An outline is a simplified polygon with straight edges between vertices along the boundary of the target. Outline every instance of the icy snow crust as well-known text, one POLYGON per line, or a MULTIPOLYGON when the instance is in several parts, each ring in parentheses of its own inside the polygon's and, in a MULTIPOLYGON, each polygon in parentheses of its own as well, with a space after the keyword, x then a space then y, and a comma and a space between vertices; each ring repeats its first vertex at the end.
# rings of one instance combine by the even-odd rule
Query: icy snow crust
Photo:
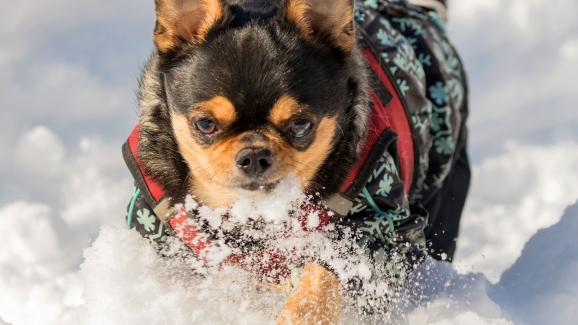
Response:
MULTIPOLYGON (((159 255, 155 247, 136 232, 117 226, 104 226, 92 246, 85 251, 80 271, 62 280, 67 290, 68 309, 53 322, 60 324, 265 324, 273 322, 288 294, 269 289, 263 280, 236 266, 219 264, 231 250, 223 241, 218 246, 222 254, 212 252, 220 257, 207 265, 192 257, 165 258, 159 255)), ((578 254, 575 243, 578 230, 578 205, 569 209, 558 225, 538 232, 527 244, 522 256, 504 275, 498 284, 492 284, 481 274, 458 274, 450 264, 428 260, 408 277, 408 284, 403 293, 387 306, 388 313, 372 317, 362 313, 359 300, 349 300, 343 311, 342 324, 377 324, 386 322, 394 324, 508 324, 517 323, 540 324, 546 323, 569 324, 578 317, 578 286, 574 278, 578 272, 578 254)), ((281 237, 270 235, 276 245, 288 247, 290 251, 302 256, 322 255, 338 272, 342 278, 359 277, 367 280, 374 271, 358 251, 346 258, 341 253, 352 250, 351 246, 336 245, 321 232, 302 231, 304 223, 293 220, 288 213, 307 199, 296 191, 289 180, 269 197, 248 197, 233 207, 237 215, 227 220, 225 212, 201 207, 190 197, 184 205, 188 210, 202 211, 198 217, 216 228, 232 223, 248 223, 258 210, 274 229, 288 229, 279 225, 289 226, 292 230, 288 236, 286 230, 281 237)), ((378 283, 370 294, 390 294, 386 282, 378 283)), ((180 242, 175 240, 172 246, 178 252, 180 242)), ((4 314, 9 322, 13 319, 9 312, 4 314)), ((32 258, 29 253, 22 258, 32 258)))
MULTIPOLYGON (((190 271, 190 277, 207 279, 222 278, 223 269, 231 270, 227 277, 233 276, 232 281, 238 281, 246 286, 261 288, 260 293, 274 286, 279 301, 284 301, 291 289, 279 290, 288 278, 296 283, 299 279, 298 274, 305 263, 315 263, 327 266, 339 276, 347 293, 353 293, 345 297, 351 310, 357 310, 367 318, 367 310, 372 309, 371 319, 381 319, 391 317, 398 308, 389 308, 390 303, 405 302, 399 299, 400 283, 407 276, 399 254, 393 253, 385 264, 374 267, 361 247, 357 246, 349 229, 339 229, 327 220, 335 214, 317 202, 314 195, 305 195, 300 192, 296 177, 290 177, 283 181, 270 193, 241 193, 241 199, 228 209, 213 209, 200 205, 191 197, 187 198, 185 204, 176 206, 177 210, 185 209, 190 217, 186 223, 203 233, 191 243, 196 247, 202 242, 208 242, 197 256, 177 241, 170 241, 169 245, 160 245, 161 253, 164 257, 162 264, 178 263, 174 269, 182 268, 190 271), (246 273, 246 279, 237 278, 232 275, 246 273)), ((180 226, 175 229, 178 235, 187 226, 180 226)), ((210 286, 205 294, 212 297, 210 286)), ((260 301, 259 295, 250 300, 260 301)), ((238 294, 251 291, 245 288, 238 294)), ((271 306, 265 309, 280 310, 271 306)), ((196 287, 190 291, 200 291, 196 287)), ((275 313, 269 315, 273 320, 275 313)))
MULTIPOLYGON (((114 227, 104 227, 92 247, 86 250, 84 263, 79 274, 83 288, 82 303, 68 315, 70 323, 97 324, 260 324, 272 323, 286 296, 274 293, 258 285, 250 274, 235 267, 213 269, 204 277, 194 276, 187 261, 169 260, 160 257, 149 243, 134 232, 114 227)), ((410 276, 408 289, 401 304, 391 306, 394 313, 389 320, 393 324, 571 324, 578 316, 578 285, 575 280, 578 269, 578 253, 574 247, 578 230, 578 204, 569 209, 559 224, 540 231, 528 242, 521 258, 506 272, 498 284, 493 285, 481 274, 458 274, 450 264, 429 260, 410 276)), ((342 324, 359 324, 362 317, 356 309, 345 308, 342 324)), ((378 320, 365 318, 366 323, 383 323, 384 319, 378 320)))

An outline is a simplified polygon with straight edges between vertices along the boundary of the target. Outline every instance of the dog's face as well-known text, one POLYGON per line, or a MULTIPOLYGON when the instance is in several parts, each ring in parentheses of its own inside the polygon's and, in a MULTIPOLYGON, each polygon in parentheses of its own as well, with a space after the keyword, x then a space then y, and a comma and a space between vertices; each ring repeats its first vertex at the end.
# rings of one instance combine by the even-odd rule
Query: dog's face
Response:
POLYGON ((188 164, 192 178, 192 192, 207 204, 215 206, 225 205, 236 199, 238 190, 267 191, 275 187, 278 182, 290 175, 295 175, 304 191, 312 187, 319 169, 337 146, 336 136, 351 105, 351 73, 347 66, 354 43, 351 0, 289 0, 278 3, 271 1, 236 1, 206 0, 157 0, 157 27, 155 33, 155 42, 163 60, 164 85, 174 133, 180 152, 188 164))

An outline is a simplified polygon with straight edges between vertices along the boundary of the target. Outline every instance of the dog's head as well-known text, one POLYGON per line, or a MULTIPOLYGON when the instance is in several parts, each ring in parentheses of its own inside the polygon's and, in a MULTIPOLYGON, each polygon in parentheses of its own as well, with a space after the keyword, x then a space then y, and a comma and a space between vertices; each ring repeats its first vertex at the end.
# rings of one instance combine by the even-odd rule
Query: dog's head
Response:
POLYGON ((163 87, 170 113, 172 130, 180 151, 190 170, 193 193, 206 203, 212 205, 229 204, 239 190, 266 191, 291 174, 296 176, 303 190, 326 188, 337 175, 320 175, 320 171, 333 153, 355 150, 357 143, 347 143, 359 138, 344 135, 353 132, 355 96, 359 86, 359 71, 356 57, 352 0, 288 0, 284 1, 238 0, 156 0, 157 23, 154 38, 160 60, 163 87))

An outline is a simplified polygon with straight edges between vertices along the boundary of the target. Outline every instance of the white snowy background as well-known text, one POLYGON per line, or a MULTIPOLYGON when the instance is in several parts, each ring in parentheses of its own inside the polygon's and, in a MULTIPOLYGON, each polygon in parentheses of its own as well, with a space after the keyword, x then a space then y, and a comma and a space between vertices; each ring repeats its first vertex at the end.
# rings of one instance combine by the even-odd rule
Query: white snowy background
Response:
MULTIPOLYGON (((162 315, 174 315, 174 324, 205 320, 254 323, 265 321, 246 304, 225 306, 209 315, 193 314, 205 306, 208 311, 215 305, 172 286, 158 272, 153 255, 136 235, 122 229, 123 212, 130 195, 131 181, 120 156, 120 147, 136 119, 135 88, 139 70, 152 48, 153 1, 0 0, 0 239, 0 323, 18 324, 107 323, 163 323, 162 315), (151 299, 147 306, 129 297, 137 292, 151 299), (244 318, 219 312, 233 307, 243 311, 244 318), (152 279, 150 283, 137 282, 135 272, 139 279, 152 279)), ((469 70, 471 93, 471 152, 474 169, 474 181, 459 240, 456 266, 460 275, 446 265, 433 266, 439 276, 453 279, 444 290, 434 288, 432 300, 409 315, 412 324, 509 324, 575 324, 578 320, 578 238, 578 206, 569 209, 561 221, 564 210, 578 200, 578 3, 574 0, 453 0, 449 30, 469 70)))

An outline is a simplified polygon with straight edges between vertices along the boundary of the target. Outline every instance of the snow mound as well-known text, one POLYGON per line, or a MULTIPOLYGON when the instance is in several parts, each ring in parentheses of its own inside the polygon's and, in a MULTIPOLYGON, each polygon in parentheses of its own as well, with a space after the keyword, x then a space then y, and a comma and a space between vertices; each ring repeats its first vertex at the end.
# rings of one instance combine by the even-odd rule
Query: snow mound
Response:
POLYGON ((0 208, 0 219, 2 223, 0 230, 0 237, 3 241, 3 246, 0 252, 0 324, 4 321, 16 324, 41 324, 58 320, 66 309, 74 306, 69 297, 75 294, 78 284, 66 274, 67 257, 65 253, 61 247, 50 219, 52 213, 49 206, 20 201, 0 208))
MULTIPOLYGON (((57 317, 47 317, 44 322, 38 317, 25 316, 3 309, 2 318, 13 324, 261 324, 272 322, 283 304, 284 296, 264 288, 248 273, 235 267, 222 267, 201 278, 193 273, 194 266, 188 259, 168 259, 159 256, 153 246, 136 232, 118 226, 104 226, 94 244, 84 252, 84 261, 79 270, 60 277, 58 284, 60 290, 38 287, 35 291, 37 301, 49 293, 53 308, 59 304, 66 306, 57 317)), ((558 224, 538 232, 527 244, 520 258, 503 276, 499 284, 491 284, 484 275, 477 273, 459 274, 451 264, 429 260, 418 268, 409 278, 405 297, 392 307, 395 312, 389 323, 418 325, 425 324, 570 324, 577 318, 578 286, 573 280, 578 272, 578 253, 575 248, 578 229, 578 204, 569 209, 558 224)), ((350 308, 345 308, 342 324, 380 323, 375 320, 359 321, 363 317, 350 308)), ((14 310, 25 311, 14 304, 14 310)))
POLYGON ((494 300, 501 304, 517 321, 529 324, 575 324, 578 319, 578 283, 575 279, 578 275, 578 203, 567 210, 559 223, 546 229, 540 230, 526 245, 521 256, 513 266, 503 274, 499 283, 492 289, 491 294, 494 300))
MULTIPOLYGON (((79 307, 60 320, 60 324, 261 324, 272 323, 282 306, 285 296, 266 289, 255 282, 254 278, 242 270, 232 267, 215 270, 204 277, 199 277, 192 273, 188 260, 166 259, 159 256, 149 242, 133 231, 115 227, 104 227, 92 247, 85 251, 85 261, 77 275, 83 292, 79 307)), ((485 277, 479 274, 459 275, 450 264, 428 261, 415 273, 408 290, 408 295, 402 299, 399 306, 391 306, 395 314, 390 319, 391 323, 428 324, 510 324, 501 308, 491 300, 487 293, 491 287, 485 277)), ((358 314, 356 309, 346 308, 342 320, 342 324, 379 324, 379 320, 369 320, 363 315, 358 314)))
POLYGON ((407 323, 415 325, 428 324, 510 324, 508 317, 496 303, 489 297, 488 292, 492 287, 484 275, 480 274, 458 274, 450 263, 429 260, 416 270, 408 284, 408 301, 412 302, 405 309, 407 323))
POLYGON ((550 146, 539 146, 510 143, 506 144, 503 154, 486 159, 474 166, 473 185, 463 217, 455 262, 465 272, 479 271, 483 273, 493 282, 497 282, 500 276, 518 257, 528 239, 539 229, 550 226, 559 221, 564 209, 576 201, 578 197, 578 159, 578 142, 563 142, 550 146))
POLYGON ((92 247, 85 251, 86 262, 81 266, 80 275, 84 290, 83 295, 84 304, 70 316, 70 324, 256 324, 268 323, 272 309, 280 302, 265 294, 261 295, 257 292, 258 288, 252 284, 248 275, 239 270, 224 269, 206 278, 196 277, 191 271, 191 267, 186 261, 177 259, 166 259, 159 256, 151 244, 134 231, 111 227, 104 227, 92 247), (257 295, 262 299, 254 299, 257 295))
POLYGON ((411 294, 410 300, 415 303, 408 307, 412 309, 407 316, 407 322, 412 325, 425 324, 547 324, 567 325, 575 324, 578 317, 578 283, 576 279, 578 272, 578 251, 577 247, 578 221, 578 202, 566 210, 563 217, 557 224, 537 232, 526 244, 519 259, 503 274, 498 284, 491 284, 484 275, 478 273, 458 274, 454 267, 446 263, 429 261, 420 267, 415 273, 408 290, 411 294))

